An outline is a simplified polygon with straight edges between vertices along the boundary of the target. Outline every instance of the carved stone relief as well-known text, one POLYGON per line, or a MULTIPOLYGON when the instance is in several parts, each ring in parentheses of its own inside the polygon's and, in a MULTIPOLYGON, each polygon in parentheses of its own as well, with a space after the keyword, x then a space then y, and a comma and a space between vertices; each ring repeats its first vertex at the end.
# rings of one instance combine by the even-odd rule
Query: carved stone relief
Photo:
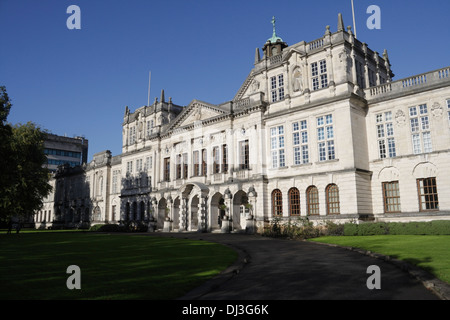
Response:
POLYGON ((396 113, 395 117, 397 125, 399 126, 403 126, 405 124, 406 118, 405 114, 402 110, 398 110, 396 113))
POLYGON ((442 106, 437 102, 435 102, 432 106, 431 108, 431 112, 434 117, 440 117, 442 116, 443 112, 442 106))

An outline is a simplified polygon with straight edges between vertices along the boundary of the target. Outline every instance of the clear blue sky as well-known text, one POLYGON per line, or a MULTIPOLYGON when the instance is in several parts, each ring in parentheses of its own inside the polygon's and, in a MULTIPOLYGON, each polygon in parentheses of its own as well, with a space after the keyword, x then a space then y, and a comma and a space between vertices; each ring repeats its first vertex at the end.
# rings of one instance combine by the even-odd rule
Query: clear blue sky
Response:
MULTIPOLYGON (((123 115, 126 105, 133 111, 147 103, 149 70, 152 74, 150 103, 164 90, 166 98, 172 97, 174 103, 187 106, 194 98, 212 103, 222 103, 232 99, 253 66, 255 49, 262 46, 272 35, 271 17, 276 16, 277 34, 290 45, 303 41, 309 42, 323 36, 327 24, 336 32, 338 12, 343 13, 345 26, 352 25, 351 0, 318 0, 314 1, 292 0, 239 0, 127 0, 0 0, 0 26, 2 43, 0 53, 0 85, 5 85, 13 104, 8 121, 14 124, 32 121, 53 133, 66 136, 83 135, 89 140, 89 162, 93 154, 108 149, 116 156, 121 153, 123 115), (74 4, 81 8, 81 30, 70 30, 66 28, 67 7, 74 4)), ((381 53, 387 48, 396 80, 450 65, 450 29, 449 24, 450 2, 434 0, 355 0, 358 39, 367 43, 370 48, 381 53), (370 30, 366 27, 367 7, 373 4, 381 7, 381 30, 370 30)))

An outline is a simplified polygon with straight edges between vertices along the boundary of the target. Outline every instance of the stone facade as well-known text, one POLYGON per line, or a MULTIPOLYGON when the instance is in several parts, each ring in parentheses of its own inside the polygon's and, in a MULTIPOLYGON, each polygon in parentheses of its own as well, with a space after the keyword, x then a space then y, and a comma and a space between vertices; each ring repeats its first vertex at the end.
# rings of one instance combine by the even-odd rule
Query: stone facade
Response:
POLYGON ((55 192, 45 203, 54 215, 49 219, 57 224, 76 226, 85 223, 123 223, 129 221, 144 222, 151 230, 182 231, 253 232, 267 224, 275 215, 285 220, 306 217, 313 221, 333 220, 337 222, 377 220, 382 221, 397 221, 450 219, 450 87, 450 67, 394 82, 387 51, 380 55, 355 38, 349 26, 345 31, 342 16, 338 17, 338 30, 333 33, 327 26, 324 36, 311 42, 302 42, 289 46, 274 34, 275 44, 268 40, 264 45, 262 59, 257 48, 254 66, 232 101, 217 105, 197 100, 184 107, 166 101, 164 94, 150 106, 141 107, 133 112, 127 107, 123 118, 123 146, 121 155, 113 156, 107 151, 96 154, 93 160, 77 172, 63 168, 54 176, 55 192))

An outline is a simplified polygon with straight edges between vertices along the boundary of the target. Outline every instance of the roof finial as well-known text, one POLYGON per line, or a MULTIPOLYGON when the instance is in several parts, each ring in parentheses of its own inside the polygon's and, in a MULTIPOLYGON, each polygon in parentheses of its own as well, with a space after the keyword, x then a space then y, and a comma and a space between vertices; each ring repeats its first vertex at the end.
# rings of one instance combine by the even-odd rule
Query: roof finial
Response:
POLYGON ((275 25, 276 19, 275 21, 275 16, 273 16, 271 22, 273 26, 273 33, 272 38, 271 38, 267 40, 271 42, 272 43, 276 43, 278 41, 283 42, 283 40, 279 37, 276 35, 276 29, 275 25))
POLYGON ((275 16, 273 16, 271 21, 273 25, 273 37, 276 37, 276 29, 275 25, 276 19, 275 21, 275 16))

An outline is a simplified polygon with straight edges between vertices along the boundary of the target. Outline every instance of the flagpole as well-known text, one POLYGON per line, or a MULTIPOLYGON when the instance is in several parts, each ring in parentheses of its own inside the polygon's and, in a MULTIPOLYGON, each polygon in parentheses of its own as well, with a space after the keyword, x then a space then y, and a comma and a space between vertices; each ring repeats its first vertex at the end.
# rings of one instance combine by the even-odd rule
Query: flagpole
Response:
POLYGON ((150 91, 151 75, 151 71, 149 71, 149 78, 148 93, 148 102, 147 106, 151 105, 150 104, 150 91))
POLYGON ((355 38, 357 38, 356 28, 355 15, 354 6, 354 2, 355 1, 351 0, 352 7, 353 21, 354 30, 355 38))

